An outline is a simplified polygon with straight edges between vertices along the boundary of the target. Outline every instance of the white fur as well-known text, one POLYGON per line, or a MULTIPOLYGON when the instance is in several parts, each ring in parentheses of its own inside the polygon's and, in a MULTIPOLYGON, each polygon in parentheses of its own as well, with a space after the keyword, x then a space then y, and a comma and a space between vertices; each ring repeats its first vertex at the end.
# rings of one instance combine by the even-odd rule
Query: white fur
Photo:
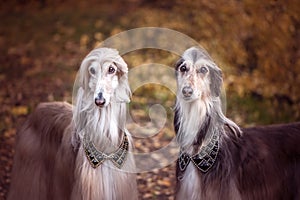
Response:
POLYGON ((181 147, 190 153, 189 147, 191 147, 197 135, 199 129, 201 128, 202 124, 200 123, 195 123, 195 119, 203 121, 202 119, 204 119, 207 112, 206 109, 207 108, 203 101, 198 101, 188 102, 180 101, 180 99, 177 99, 177 103, 176 106, 179 110, 179 120, 181 124, 180 124, 178 133, 177 138, 177 140, 181 147))
POLYGON ((181 186, 179 191, 177 191, 176 198, 176 199, 181 200, 201 200, 201 194, 199 191, 199 190, 201 187, 201 182, 199 178, 197 170, 198 170, 194 165, 190 164, 189 164, 184 175, 180 181, 181 181, 181 186))

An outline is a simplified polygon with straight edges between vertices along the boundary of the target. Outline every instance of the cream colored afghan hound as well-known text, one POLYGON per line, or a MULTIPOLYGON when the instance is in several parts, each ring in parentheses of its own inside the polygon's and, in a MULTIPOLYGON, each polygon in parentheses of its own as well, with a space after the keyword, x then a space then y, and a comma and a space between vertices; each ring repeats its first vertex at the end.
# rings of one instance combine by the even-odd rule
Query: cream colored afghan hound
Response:
POLYGON ((221 100, 222 74, 220 68, 215 64, 206 51, 198 47, 192 47, 184 52, 181 59, 176 63, 177 93, 174 122, 177 140, 180 146, 181 150, 177 163, 176 175, 177 179, 176 199, 181 200, 259 200, 280 200, 284 199, 295 200, 300 199, 300 123, 296 123, 240 129, 235 123, 224 116, 221 107, 221 100))
POLYGON ((126 102, 129 102, 131 93, 129 88, 127 75, 128 71, 127 65, 115 49, 99 48, 90 52, 82 62, 77 79, 75 104, 72 108, 71 104, 59 102, 49 103, 41 103, 31 115, 23 126, 18 132, 17 137, 16 151, 14 160, 11 185, 8 200, 20 200, 24 199, 37 200, 122 200, 137 199, 137 189, 135 172, 135 165, 131 151, 132 147, 131 134, 125 129, 126 117, 126 102))

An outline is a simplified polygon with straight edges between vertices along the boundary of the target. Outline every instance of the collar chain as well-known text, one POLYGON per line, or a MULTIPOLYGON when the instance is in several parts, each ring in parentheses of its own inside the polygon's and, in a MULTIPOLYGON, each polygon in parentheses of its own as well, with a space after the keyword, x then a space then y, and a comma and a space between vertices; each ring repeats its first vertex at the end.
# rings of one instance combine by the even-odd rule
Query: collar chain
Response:
POLYGON ((206 146, 202 146, 200 149, 199 153, 192 155, 192 156, 185 152, 181 149, 180 154, 178 161, 179 168, 182 174, 186 169, 190 162, 191 161, 201 172, 205 173, 209 171, 209 170, 214 164, 217 158, 218 153, 219 149, 219 137, 217 133, 213 134, 209 142, 206 146))
POLYGON ((86 137, 84 137, 84 141, 83 144, 86 156, 89 162, 93 168, 95 168, 102 164, 104 161, 109 160, 118 168, 121 168, 124 164, 126 160, 129 147, 129 144, 128 139, 126 133, 124 133, 124 135, 123 140, 118 149, 114 152, 108 155, 106 153, 102 152, 97 149, 92 141, 88 141, 86 137))

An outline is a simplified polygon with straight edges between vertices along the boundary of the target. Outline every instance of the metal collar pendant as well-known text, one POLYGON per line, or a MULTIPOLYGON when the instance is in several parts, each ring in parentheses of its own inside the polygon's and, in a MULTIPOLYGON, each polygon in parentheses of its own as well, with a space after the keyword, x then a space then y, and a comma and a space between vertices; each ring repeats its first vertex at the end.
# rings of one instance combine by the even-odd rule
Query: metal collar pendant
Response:
POLYGON ((206 146, 201 147, 200 152, 192 156, 185 152, 181 151, 180 154, 178 161, 179 168, 182 173, 185 171, 190 162, 191 161, 201 172, 205 173, 209 171, 209 170, 214 164, 217 158, 218 153, 219 149, 219 137, 217 134, 213 134, 209 142, 206 146))
POLYGON ((85 141, 83 144, 86 156, 89 162, 93 168, 95 168, 102 164, 104 161, 108 160, 112 161, 114 165, 118 168, 121 168, 124 164, 125 163, 128 151, 129 145, 128 139, 126 134, 124 132, 124 135, 123 140, 118 149, 114 152, 108 155, 103 152, 99 151, 95 146, 92 141, 87 141, 85 137, 85 141))

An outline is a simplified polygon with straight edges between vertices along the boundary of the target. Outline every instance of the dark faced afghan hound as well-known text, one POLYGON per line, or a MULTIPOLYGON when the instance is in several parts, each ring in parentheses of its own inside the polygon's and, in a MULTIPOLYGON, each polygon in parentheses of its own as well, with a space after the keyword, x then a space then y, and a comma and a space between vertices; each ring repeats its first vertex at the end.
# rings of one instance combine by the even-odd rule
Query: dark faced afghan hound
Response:
POLYGON ((74 106, 61 102, 40 104, 32 114, 18 133, 17 138, 16 150, 13 167, 12 180, 8 200, 104 200, 137 199, 137 192, 136 177, 134 173, 135 164, 132 156, 129 152, 132 147, 131 134, 125 129, 126 104, 130 99, 130 91, 127 75, 128 70, 127 65, 116 50, 107 48, 99 48, 90 52, 83 61, 79 70, 76 97, 74 106))
POLYGON ((267 126, 241 129, 232 121, 225 117, 222 111, 220 98, 222 83, 222 74, 220 69, 203 49, 195 46, 186 50, 176 64, 176 75, 178 88, 177 93, 174 122, 177 140, 181 149, 177 164, 176 175, 177 179, 176 194, 176 199, 183 200, 219 200, 267 200, 300 199, 300 123, 267 126))

